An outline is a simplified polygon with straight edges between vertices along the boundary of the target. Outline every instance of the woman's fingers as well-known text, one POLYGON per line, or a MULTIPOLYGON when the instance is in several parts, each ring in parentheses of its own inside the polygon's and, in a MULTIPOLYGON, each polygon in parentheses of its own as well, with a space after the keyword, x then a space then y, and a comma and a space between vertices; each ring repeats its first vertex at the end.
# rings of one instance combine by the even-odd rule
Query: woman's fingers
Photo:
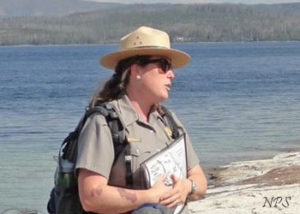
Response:
POLYGON ((172 207, 176 206, 183 203, 181 202, 180 198, 180 195, 174 195, 174 196, 167 198, 159 202, 163 205, 171 208, 172 207))
POLYGON ((181 196, 179 191, 174 189, 172 189, 169 191, 160 198, 160 203, 166 206, 171 207, 172 207, 179 204, 180 202, 181 204, 181 199, 180 201, 181 196))

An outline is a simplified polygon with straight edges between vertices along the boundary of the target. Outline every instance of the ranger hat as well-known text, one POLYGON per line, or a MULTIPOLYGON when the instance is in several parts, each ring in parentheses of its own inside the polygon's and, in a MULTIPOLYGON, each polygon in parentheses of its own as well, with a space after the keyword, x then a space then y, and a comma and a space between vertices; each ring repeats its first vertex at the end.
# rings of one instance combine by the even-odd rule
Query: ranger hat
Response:
POLYGON ((141 26, 132 32, 126 35, 120 39, 119 50, 115 52, 110 53, 104 56, 100 60, 100 64, 105 67, 110 69, 114 69, 119 61, 127 58, 139 55, 147 55, 160 56, 168 58, 171 62, 173 68, 177 68, 183 66, 189 62, 190 58, 189 54, 182 51, 171 48, 169 35, 166 32, 145 26, 141 26))

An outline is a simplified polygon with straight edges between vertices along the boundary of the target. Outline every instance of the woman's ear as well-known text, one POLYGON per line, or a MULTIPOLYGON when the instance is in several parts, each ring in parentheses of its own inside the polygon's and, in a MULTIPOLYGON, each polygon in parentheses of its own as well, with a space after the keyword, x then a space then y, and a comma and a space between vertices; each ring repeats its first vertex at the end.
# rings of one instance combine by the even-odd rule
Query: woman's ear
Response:
POLYGON ((139 80, 140 78, 141 80, 141 70, 140 66, 136 65, 138 64, 135 64, 131 65, 131 78, 139 80))

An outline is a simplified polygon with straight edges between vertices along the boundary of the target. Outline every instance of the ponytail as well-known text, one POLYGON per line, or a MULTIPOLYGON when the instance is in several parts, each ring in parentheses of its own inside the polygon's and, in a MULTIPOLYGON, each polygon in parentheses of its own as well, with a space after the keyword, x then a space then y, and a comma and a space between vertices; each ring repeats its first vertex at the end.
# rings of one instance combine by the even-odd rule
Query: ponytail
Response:
POLYGON ((105 84, 103 88, 98 90, 92 98, 90 102, 90 107, 93 107, 99 103, 107 102, 120 98, 125 95, 126 89, 126 88, 129 82, 130 70, 130 66, 129 59, 127 60, 123 60, 119 62, 115 69, 115 73, 112 76, 105 84))
POLYGON ((131 65, 135 63, 140 65, 141 66, 146 66, 145 62, 150 59, 151 56, 145 55, 137 55, 139 56, 135 56, 128 58, 119 61, 115 69, 115 72, 109 80, 107 81, 102 89, 98 90, 92 98, 90 102, 90 107, 94 107, 96 105, 100 103, 107 102, 117 99, 118 99, 125 95, 127 86, 129 83, 129 79, 131 71, 130 69, 131 65))

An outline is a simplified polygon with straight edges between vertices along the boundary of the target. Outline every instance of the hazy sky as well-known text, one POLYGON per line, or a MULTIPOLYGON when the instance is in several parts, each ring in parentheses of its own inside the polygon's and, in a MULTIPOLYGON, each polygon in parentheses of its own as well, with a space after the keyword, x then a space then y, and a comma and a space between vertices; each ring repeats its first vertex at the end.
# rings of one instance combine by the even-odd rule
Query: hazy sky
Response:
POLYGON ((289 3, 300 2, 300 0, 91 0, 89 1, 108 2, 113 2, 132 3, 156 3, 160 2, 167 3, 234 3, 253 4, 258 4, 262 3, 264 4, 283 3, 289 3))

